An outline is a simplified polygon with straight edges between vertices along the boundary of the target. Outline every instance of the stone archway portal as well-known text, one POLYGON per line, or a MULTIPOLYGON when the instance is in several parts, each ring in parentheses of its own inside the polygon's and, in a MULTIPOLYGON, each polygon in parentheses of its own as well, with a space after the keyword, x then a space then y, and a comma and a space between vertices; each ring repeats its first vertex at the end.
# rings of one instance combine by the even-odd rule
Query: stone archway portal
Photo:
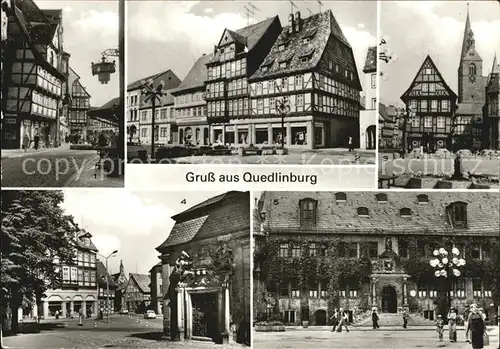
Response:
POLYGON ((397 293, 394 287, 392 286, 384 286, 382 290, 382 312, 393 313, 397 313, 397 293))

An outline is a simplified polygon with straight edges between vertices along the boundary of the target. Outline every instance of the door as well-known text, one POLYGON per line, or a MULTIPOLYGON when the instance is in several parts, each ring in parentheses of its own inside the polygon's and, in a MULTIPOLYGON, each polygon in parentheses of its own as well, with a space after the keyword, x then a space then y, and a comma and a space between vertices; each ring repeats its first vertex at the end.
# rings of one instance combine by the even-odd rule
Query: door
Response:
POLYGON ((373 125, 367 128, 365 133, 366 135, 366 148, 369 149, 375 149, 376 147, 376 127, 373 125))
POLYGON ((315 313, 315 325, 318 326, 325 326, 327 325, 326 316, 326 311, 324 310, 317 310, 315 313))
POLYGON ((218 323, 217 293, 191 293, 192 309, 192 332, 193 336, 210 338, 215 341, 216 341, 219 336, 218 323))
POLYGON ((396 291, 393 286, 385 286, 382 291, 382 312, 395 313, 397 312, 397 295, 396 291))

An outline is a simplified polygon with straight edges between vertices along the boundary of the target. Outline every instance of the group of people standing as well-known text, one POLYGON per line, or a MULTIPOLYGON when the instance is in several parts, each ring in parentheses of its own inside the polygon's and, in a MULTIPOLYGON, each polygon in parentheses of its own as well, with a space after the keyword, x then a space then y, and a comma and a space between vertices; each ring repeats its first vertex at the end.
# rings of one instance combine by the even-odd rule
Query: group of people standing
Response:
POLYGON ((342 328, 345 327, 347 333, 348 331, 349 333, 349 328, 347 327, 348 317, 347 313, 341 308, 340 309, 336 309, 335 308, 334 313, 330 319, 333 323, 333 326, 331 332, 342 332, 342 328))
POLYGON ((36 133, 32 141, 27 131, 23 137, 22 147, 25 152, 30 148, 32 142, 33 144, 34 142, 34 149, 37 150, 39 149, 40 143, 40 137, 38 133, 36 133))
MULTIPOLYGON (((482 308, 478 308, 476 304, 471 304, 468 310, 466 310, 465 317, 465 331, 466 342, 471 343, 473 349, 483 349, 485 345, 488 345, 489 338, 486 332, 486 323, 485 325, 486 316, 482 308)), ((455 308, 451 308, 447 315, 450 342, 457 342, 457 332, 456 328, 458 316, 458 310, 455 308)), ((437 330, 439 338, 439 341, 443 341, 444 321, 442 315, 438 315, 436 322, 437 330)))

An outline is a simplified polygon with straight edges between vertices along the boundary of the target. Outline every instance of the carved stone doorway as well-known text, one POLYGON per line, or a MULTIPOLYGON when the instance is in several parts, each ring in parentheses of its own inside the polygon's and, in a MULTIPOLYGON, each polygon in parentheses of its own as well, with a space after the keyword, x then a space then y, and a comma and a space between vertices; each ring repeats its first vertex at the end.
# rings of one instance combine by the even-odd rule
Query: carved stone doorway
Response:
POLYGON ((201 337, 210 338, 214 341, 218 340, 221 331, 219 331, 218 326, 219 321, 217 293, 195 293, 191 294, 192 310, 192 335, 195 337, 201 337))
POLYGON ((392 286, 384 286, 382 290, 382 312, 391 313, 397 313, 397 293, 394 287, 392 286))

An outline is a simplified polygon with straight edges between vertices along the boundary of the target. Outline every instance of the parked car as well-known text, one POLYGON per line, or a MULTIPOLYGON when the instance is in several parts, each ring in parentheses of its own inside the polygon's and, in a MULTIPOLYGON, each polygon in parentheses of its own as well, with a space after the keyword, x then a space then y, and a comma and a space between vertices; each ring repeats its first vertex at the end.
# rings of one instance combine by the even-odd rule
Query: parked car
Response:
POLYGON ((129 313, 127 309, 122 309, 121 311, 120 309, 120 314, 128 314, 129 313))
POLYGON ((145 314, 144 313, 144 318, 147 319, 156 319, 156 314, 154 310, 147 310, 145 314))

